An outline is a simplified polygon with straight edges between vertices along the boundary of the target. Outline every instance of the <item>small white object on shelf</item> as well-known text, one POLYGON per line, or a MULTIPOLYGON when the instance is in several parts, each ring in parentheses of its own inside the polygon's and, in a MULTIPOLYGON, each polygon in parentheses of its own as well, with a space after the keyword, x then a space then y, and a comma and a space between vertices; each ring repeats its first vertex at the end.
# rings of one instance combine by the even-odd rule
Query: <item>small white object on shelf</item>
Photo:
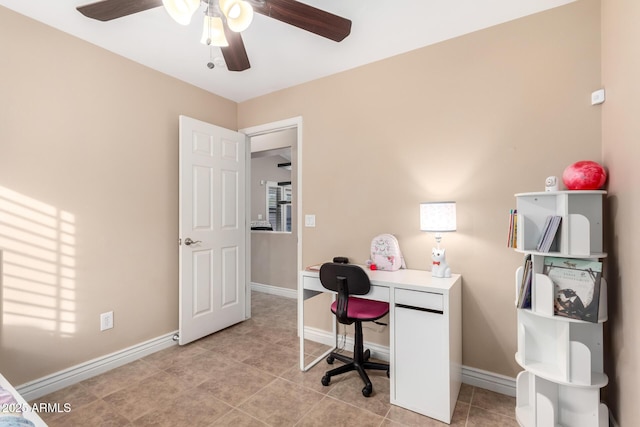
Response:
POLYGON ((546 178, 545 183, 545 191, 548 192, 558 191, 559 190, 558 179, 556 176, 550 176, 546 178))

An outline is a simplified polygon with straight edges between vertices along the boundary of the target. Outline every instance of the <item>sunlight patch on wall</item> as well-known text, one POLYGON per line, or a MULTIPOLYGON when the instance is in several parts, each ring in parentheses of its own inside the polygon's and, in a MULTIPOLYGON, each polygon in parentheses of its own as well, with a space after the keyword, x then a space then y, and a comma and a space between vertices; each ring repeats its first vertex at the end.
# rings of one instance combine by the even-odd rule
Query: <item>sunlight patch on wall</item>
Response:
POLYGON ((2 314, 1 328, 13 327, 34 328, 66 337, 76 333, 76 278, 75 218, 72 214, 4 187, 0 186, 0 250, 2 254, 2 278, 0 292, 0 306, 2 314))

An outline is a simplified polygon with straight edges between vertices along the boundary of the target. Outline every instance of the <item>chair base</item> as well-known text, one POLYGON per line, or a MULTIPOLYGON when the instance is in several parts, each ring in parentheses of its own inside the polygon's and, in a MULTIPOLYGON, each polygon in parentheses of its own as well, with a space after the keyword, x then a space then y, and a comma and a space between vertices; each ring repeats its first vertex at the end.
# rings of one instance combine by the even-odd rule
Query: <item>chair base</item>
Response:
POLYGON ((327 358, 327 363, 332 364, 336 358, 346 364, 333 369, 326 372, 320 381, 324 386, 328 386, 330 382, 331 377, 337 375, 356 370, 366 386, 362 390, 362 394, 366 397, 370 396, 373 390, 372 384, 365 370, 369 369, 376 370, 383 370, 387 371, 387 377, 389 377, 389 365, 384 363, 369 362, 370 352, 367 348, 366 352, 363 350, 362 331, 361 321, 355 322, 355 334, 354 357, 350 358, 341 354, 333 352, 327 358))

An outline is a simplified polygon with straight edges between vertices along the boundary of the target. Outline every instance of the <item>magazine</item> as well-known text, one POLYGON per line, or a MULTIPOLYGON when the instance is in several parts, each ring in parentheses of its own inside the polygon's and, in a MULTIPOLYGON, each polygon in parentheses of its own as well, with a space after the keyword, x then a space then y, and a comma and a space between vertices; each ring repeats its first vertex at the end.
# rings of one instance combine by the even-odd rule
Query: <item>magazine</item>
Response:
POLYGON ((554 285, 555 296, 554 305, 554 313, 559 316, 567 317, 597 323, 599 302, 600 286, 602 271, 602 263, 596 260, 550 257, 545 257, 543 273, 549 277, 554 285))

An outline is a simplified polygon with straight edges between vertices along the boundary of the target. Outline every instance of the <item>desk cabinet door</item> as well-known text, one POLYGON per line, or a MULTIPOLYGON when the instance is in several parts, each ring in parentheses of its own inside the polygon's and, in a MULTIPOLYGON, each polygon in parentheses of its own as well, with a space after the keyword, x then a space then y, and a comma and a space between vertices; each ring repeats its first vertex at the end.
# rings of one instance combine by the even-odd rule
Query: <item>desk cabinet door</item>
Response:
POLYGON ((393 371, 393 379, 395 383, 395 403, 403 407, 430 417, 449 423, 451 419, 450 397, 448 345, 445 314, 437 312, 425 311, 418 308, 396 305, 394 318, 395 363, 393 371))

